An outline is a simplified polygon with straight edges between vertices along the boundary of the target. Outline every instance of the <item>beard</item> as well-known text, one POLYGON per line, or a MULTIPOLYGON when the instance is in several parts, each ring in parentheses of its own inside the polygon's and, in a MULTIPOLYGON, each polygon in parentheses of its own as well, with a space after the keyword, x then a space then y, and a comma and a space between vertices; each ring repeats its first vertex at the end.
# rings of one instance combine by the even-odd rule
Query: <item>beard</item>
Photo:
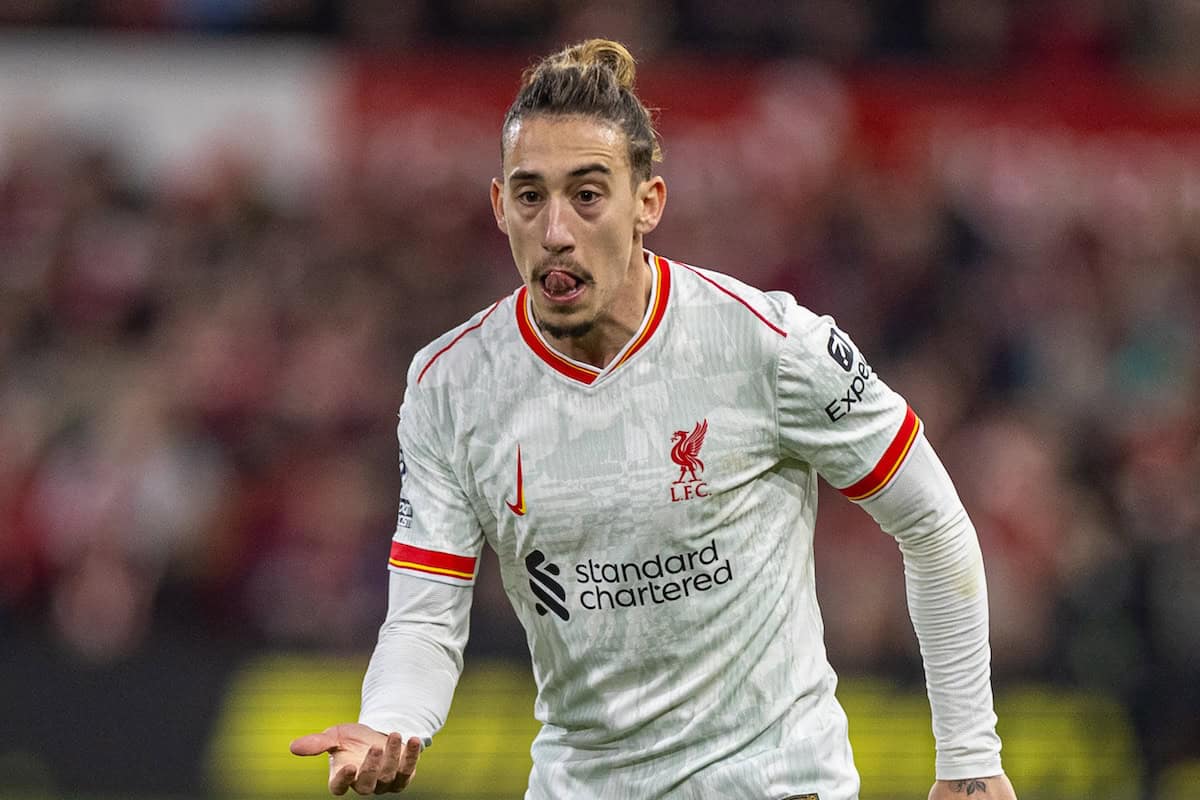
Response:
POLYGON ((594 327, 594 321, 588 321, 568 326, 560 326, 540 320, 536 320, 539 328, 542 332, 551 338, 556 339, 577 339, 582 338, 588 334, 594 327))

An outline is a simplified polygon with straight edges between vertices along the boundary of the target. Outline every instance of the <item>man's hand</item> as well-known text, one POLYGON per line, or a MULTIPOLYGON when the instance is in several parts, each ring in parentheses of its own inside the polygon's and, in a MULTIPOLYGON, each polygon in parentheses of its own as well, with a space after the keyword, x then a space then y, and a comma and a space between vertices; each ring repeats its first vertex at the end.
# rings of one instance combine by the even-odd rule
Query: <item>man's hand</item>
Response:
POLYGON ((1002 774, 994 776, 959 780, 937 781, 929 793, 928 800, 1016 800, 1015 791, 1006 775, 1002 774))
POLYGON ((329 791, 339 797, 352 788, 357 794, 364 795, 403 791, 411 782, 421 750, 421 739, 412 736, 406 743, 398 732, 385 735, 365 725, 354 722, 331 727, 322 732, 299 737, 290 744, 292 754, 303 756, 311 756, 330 753, 329 791))

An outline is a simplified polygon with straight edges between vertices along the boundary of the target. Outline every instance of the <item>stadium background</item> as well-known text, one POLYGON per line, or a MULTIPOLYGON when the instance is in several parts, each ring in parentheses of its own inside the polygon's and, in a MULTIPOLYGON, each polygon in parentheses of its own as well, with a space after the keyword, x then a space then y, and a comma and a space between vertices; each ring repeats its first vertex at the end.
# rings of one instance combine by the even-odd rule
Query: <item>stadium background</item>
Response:
MULTIPOLYGON (((600 34, 628 41, 641 59, 641 94, 662 113, 670 210, 649 246, 671 257, 722 269, 833 314, 923 417, 977 524, 990 575, 995 680, 1007 766, 1024 800, 1200 798, 1200 46, 1200 6, 1188 0, 812 0, 808 2, 481 0, 10 0, 0 3, 0 798, 321 798, 326 764, 287 755, 290 738, 356 714, 358 682, 382 615, 397 483, 394 423, 408 361, 421 344, 513 288, 517 278, 485 200, 497 164, 497 125, 523 65, 563 42, 600 34)), ((932 777, 932 739, 895 545, 860 512, 831 492, 824 497, 817 546, 819 594, 867 798, 923 798, 932 777)), ((413 798, 520 797, 533 730, 528 653, 488 560, 477 588, 467 667, 447 729, 423 760, 413 798)))

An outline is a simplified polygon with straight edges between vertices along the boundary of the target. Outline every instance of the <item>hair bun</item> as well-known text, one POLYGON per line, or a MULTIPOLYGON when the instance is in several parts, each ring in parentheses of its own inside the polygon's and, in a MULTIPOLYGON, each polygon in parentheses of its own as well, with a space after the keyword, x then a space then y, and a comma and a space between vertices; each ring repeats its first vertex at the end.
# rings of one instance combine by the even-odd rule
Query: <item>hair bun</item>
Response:
POLYGON ((570 46, 546 59, 547 66, 557 67, 576 66, 585 70, 598 67, 610 70, 621 88, 632 90, 636 73, 635 61, 629 50, 618 41, 597 38, 584 41, 570 46))

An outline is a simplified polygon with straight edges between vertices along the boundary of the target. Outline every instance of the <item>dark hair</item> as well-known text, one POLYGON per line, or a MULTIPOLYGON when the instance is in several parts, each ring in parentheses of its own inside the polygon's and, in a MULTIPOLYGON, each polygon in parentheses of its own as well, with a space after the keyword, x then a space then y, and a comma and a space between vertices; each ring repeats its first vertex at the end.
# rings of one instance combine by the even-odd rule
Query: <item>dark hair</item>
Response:
POLYGON ((650 178, 653 161, 662 161, 662 154, 649 112, 634 92, 635 63, 630 51, 618 42, 604 39, 591 39, 568 47, 544 58, 523 73, 520 90, 505 116, 502 131, 502 157, 511 126, 526 117, 540 114, 590 117, 609 122, 625 133, 628 143, 628 156, 633 175, 640 181, 650 178))

